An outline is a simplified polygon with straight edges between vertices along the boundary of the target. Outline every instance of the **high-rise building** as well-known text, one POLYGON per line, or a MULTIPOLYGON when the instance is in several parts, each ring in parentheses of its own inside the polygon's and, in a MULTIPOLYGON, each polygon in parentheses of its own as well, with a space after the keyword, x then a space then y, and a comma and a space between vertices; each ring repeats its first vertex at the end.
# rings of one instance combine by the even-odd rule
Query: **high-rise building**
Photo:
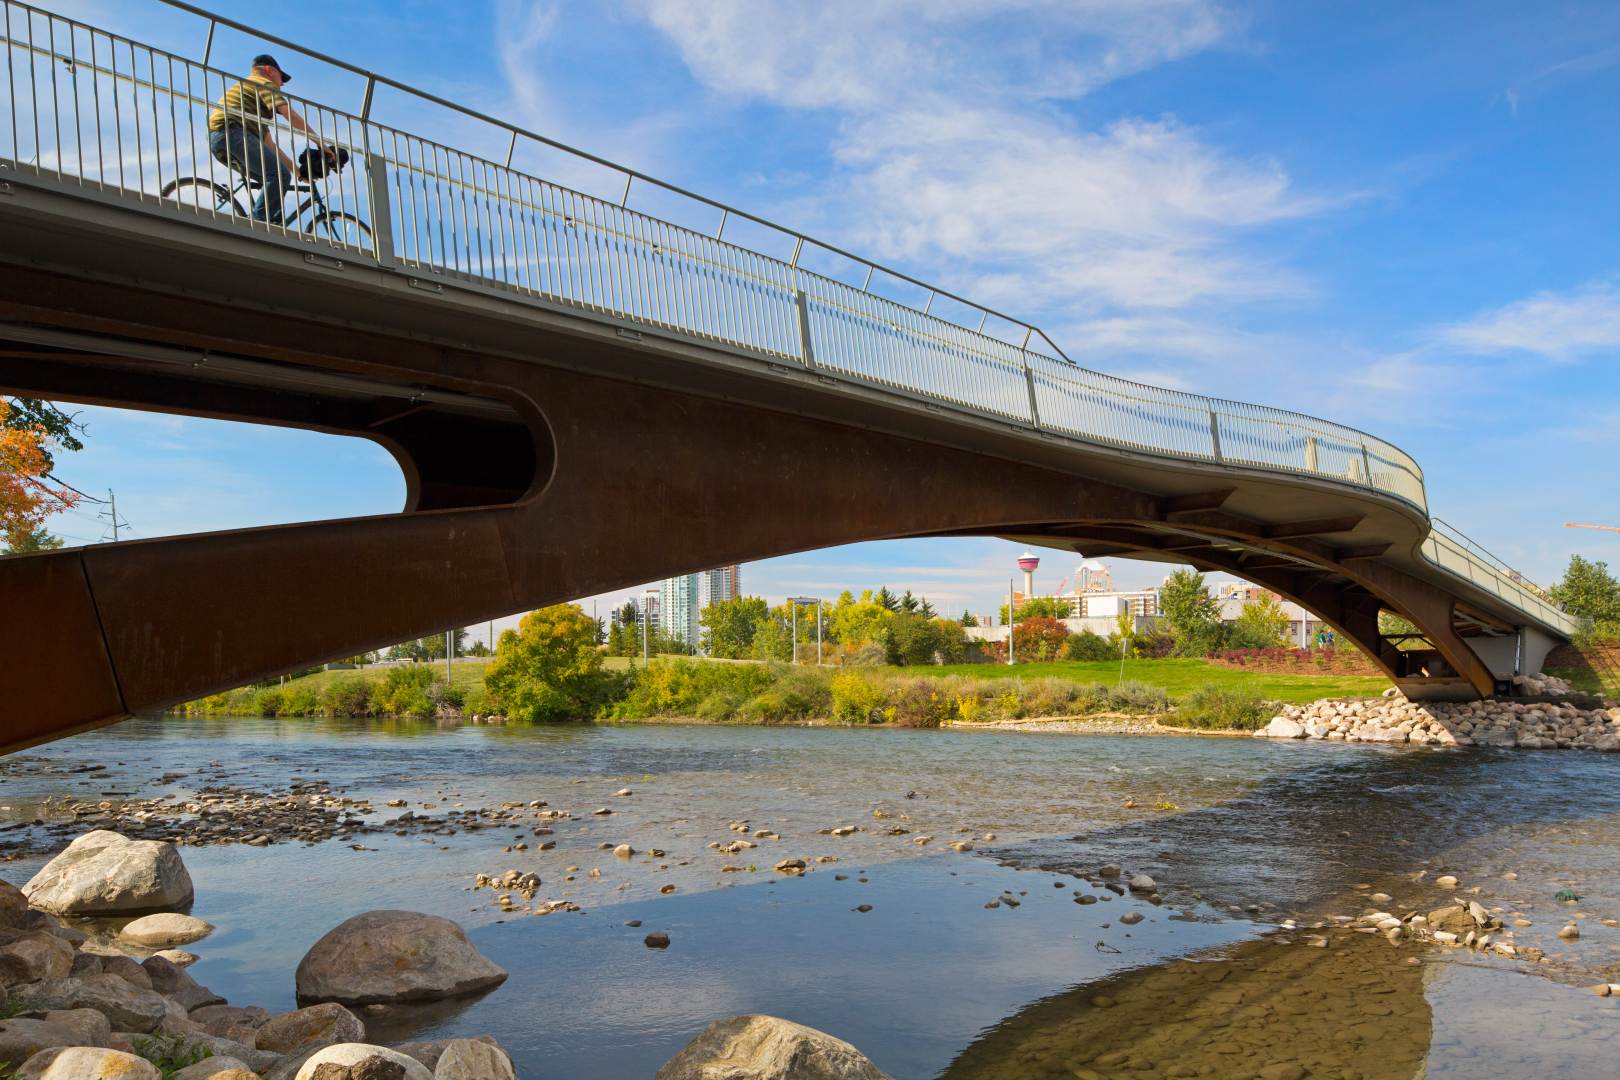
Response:
POLYGON ((740 584, 740 566, 733 564, 708 570, 703 574, 705 590, 704 606, 715 603, 737 599, 741 595, 740 584))
POLYGON ((700 576, 697 572, 664 579, 659 589, 658 624, 661 633, 693 649, 699 644, 700 576))

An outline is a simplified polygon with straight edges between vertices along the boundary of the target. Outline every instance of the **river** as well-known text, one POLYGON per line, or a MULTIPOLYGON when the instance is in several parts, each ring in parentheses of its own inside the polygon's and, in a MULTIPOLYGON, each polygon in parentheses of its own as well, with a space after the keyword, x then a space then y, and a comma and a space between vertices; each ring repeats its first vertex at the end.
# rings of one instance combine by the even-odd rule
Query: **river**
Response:
MULTIPOLYGON (((1583 984, 1619 980, 1620 896, 1620 762, 1614 754, 1422 749, 1245 739, 717 726, 495 727, 343 721, 137 719, 4 759, 0 779, 0 837, 13 846, 69 834, 58 800, 190 795, 209 785, 269 791, 312 779, 376 807, 404 799, 416 814, 540 800, 571 815, 551 823, 545 852, 527 827, 299 842, 182 847, 198 891, 193 913, 217 925, 191 973, 235 1003, 291 1008, 296 961, 324 931, 364 909, 407 908, 454 917, 512 977, 494 992, 373 1035, 397 1038, 493 1033, 526 1076, 552 1080, 645 1079, 711 1020, 747 1011, 777 1014, 848 1039, 898 1080, 1130 1076, 1611 1077, 1620 1058, 1620 998, 1597 998, 1583 984), (1338 932, 1324 949, 1278 924, 1362 913, 1381 890, 1388 910, 1427 910, 1461 895, 1523 920, 1515 940, 1546 950, 1544 964, 1338 932), (573 900, 582 910, 539 916, 501 911, 473 878, 512 869, 541 876, 537 898, 573 900), (1095 873, 1104 862, 1157 879, 1162 905, 1108 891, 1095 873), (598 845, 624 843, 666 854, 619 860, 598 845), (810 872, 789 878, 770 868, 790 856, 808 860, 810 872), (759 847, 728 856, 709 847, 746 836, 759 847), (669 931, 668 950, 644 947, 648 929, 669 931), (1573 943, 1555 936, 1571 920, 1582 930, 1573 943), (1441 873, 1460 878, 1454 893, 1433 885, 1441 873)), ((0 875, 21 885, 45 860, 30 852, 0 864, 0 875)))

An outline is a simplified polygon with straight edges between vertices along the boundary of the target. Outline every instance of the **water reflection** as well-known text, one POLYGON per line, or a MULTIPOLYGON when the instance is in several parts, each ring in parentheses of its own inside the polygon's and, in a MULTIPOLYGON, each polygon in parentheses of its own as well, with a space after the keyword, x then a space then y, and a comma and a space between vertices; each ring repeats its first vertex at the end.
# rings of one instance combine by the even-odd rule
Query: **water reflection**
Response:
POLYGON ((1424 967, 1407 962, 1381 939, 1352 934, 1325 949, 1264 939, 1142 970, 1122 973, 1037 1003, 994 1027, 953 1061, 940 1080, 1085 1080, 1118 1075, 1180 1077, 1264 1077, 1268 1080, 1297 1080, 1301 1077, 1411 1077, 1420 1075, 1430 1047, 1432 1016, 1424 989, 1424 967))

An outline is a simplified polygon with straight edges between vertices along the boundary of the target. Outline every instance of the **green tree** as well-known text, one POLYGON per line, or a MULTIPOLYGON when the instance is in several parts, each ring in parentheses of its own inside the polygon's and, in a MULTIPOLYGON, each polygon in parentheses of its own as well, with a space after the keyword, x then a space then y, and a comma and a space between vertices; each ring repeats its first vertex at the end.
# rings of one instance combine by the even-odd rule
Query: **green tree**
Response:
POLYGON ((1606 562, 1587 559, 1579 555, 1573 555, 1561 581, 1552 587, 1551 596, 1570 614, 1596 621, 1620 621, 1620 584, 1609 571, 1606 562))
MULTIPOLYGON (((885 610, 892 613, 899 611, 899 601, 884 585, 872 599, 885 610)), ((863 599, 870 595, 863 592, 863 599)))
POLYGON ((890 664, 899 665, 931 664, 938 647, 938 635, 932 621, 914 612, 903 611, 888 620, 881 630, 878 644, 882 646, 890 664))
POLYGON ((0 550, 0 555, 29 554, 57 550, 63 547, 65 542, 62 538, 51 534, 43 528, 37 528, 28 533, 17 542, 5 544, 0 550))
POLYGON ((869 591, 863 591, 858 601, 846 590, 827 614, 827 627, 833 640, 853 649, 857 649, 865 644, 877 642, 886 622, 895 616, 869 591))
POLYGON ((1290 620, 1276 597, 1269 593, 1262 593, 1255 598, 1245 602, 1231 631, 1231 645, 1237 648, 1270 648, 1278 646, 1285 642, 1290 620))
POLYGON ((930 621, 934 631, 936 653, 942 662, 948 664, 962 663, 971 659, 978 653, 974 643, 970 643, 966 633, 966 628, 958 621, 936 617, 930 621))
POLYGON ((975 628, 978 624, 976 618, 969 610, 965 609, 959 621, 961 626, 965 628, 975 628))
POLYGON ((1137 655, 1140 636, 1137 631, 1134 617, 1127 611, 1122 610, 1116 615, 1115 628, 1108 640, 1115 656, 1132 656, 1137 655))
POLYGON ((1178 656, 1201 656, 1221 645, 1225 633, 1219 619, 1219 605, 1206 587, 1204 575, 1189 568, 1175 570, 1166 580, 1160 591, 1160 602, 1178 656))
POLYGON ((1575 554, 1571 559, 1562 581, 1552 588, 1550 595, 1570 613, 1588 622, 1577 636, 1577 644, 1606 644, 1620 641, 1620 584, 1609 571, 1606 562, 1590 560, 1575 554))
POLYGON ((83 443, 77 436, 85 431, 84 425, 77 419, 77 414, 69 414, 53 403, 39 399, 13 397, 7 399, 10 407, 0 419, 0 426, 17 430, 40 430, 46 437, 43 454, 47 471, 54 468, 53 443, 62 450, 75 451, 83 449, 83 443))
MULTIPOLYGON (((1036 597, 1025 601, 1018 606, 1017 617, 1020 622, 1032 618, 1066 619, 1070 617, 1072 605, 1069 601, 1054 597, 1036 597)), ((1008 605, 1002 604, 999 613, 1002 623, 1006 622, 1008 605)))
POLYGON ((783 605, 769 613, 757 628, 751 646, 751 654, 754 659, 773 661, 790 661, 793 654, 793 638, 787 606, 783 605))
POLYGON ((543 608, 525 615, 517 629, 502 632, 495 657, 485 674, 485 686, 495 709, 511 718, 536 722, 553 722, 591 717, 610 698, 616 679, 603 670, 603 656, 596 647, 597 624, 576 604, 564 604, 543 608))
POLYGON ((919 600, 910 589, 906 589, 898 602, 898 610, 906 613, 915 614, 919 612, 919 600))
POLYGON ((925 618, 933 619, 938 617, 938 613, 935 607, 925 598, 921 598, 917 611, 925 618))
POLYGON ((711 603, 700 614, 703 644, 709 656, 727 659, 742 659, 750 656, 755 636, 770 614, 767 602, 761 597, 740 597, 711 603))

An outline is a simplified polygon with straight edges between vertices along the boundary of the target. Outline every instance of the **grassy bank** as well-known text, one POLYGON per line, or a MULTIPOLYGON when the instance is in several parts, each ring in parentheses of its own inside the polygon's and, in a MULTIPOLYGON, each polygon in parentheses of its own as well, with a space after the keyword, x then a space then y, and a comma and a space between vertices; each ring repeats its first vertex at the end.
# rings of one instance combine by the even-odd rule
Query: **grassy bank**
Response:
MULTIPOLYGON (((1125 659, 1123 666, 1123 680, 1161 689, 1174 697, 1183 697, 1205 687, 1249 692, 1268 700, 1290 703, 1305 703, 1327 697, 1376 697, 1389 687, 1389 680, 1380 676, 1329 676, 1262 673, 1241 670, 1198 659, 1125 659)), ((932 674, 991 680, 1047 678, 1111 685, 1121 681, 1121 665, 1119 661, 1057 662, 1010 665, 982 664, 952 665, 922 669, 932 674)), ((889 672, 919 673, 915 668, 887 668, 889 672)))
MULTIPOLYGON (((1123 675, 1118 662, 1056 662, 1040 664, 845 668, 659 657, 648 668, 612 657, 603 676, 606 693, 578 719, 620 721, 691 719, 715 723, 844 723, 937 727, 953 723, 997 723, 1049 717, 1077 718, 1107 714, 1162 717, 1170 725, 1213 730, 1251 730, 1270 718, 1273 703, 1306 702, 1329 696, 1376 696, 1388 684, 1380 678, 1305 676, 1253 673, 1194 659, 1126 660, 1123 675)), ((203 716, 431 717, 452 708, 469 714, 505 711, 483 683, 488 660, 469 658, 457 661, 447 683, 442 664, 384 665, 352 670, 324 671, 268 687, 242 688, 187 704, 185 714, 203 716)))

